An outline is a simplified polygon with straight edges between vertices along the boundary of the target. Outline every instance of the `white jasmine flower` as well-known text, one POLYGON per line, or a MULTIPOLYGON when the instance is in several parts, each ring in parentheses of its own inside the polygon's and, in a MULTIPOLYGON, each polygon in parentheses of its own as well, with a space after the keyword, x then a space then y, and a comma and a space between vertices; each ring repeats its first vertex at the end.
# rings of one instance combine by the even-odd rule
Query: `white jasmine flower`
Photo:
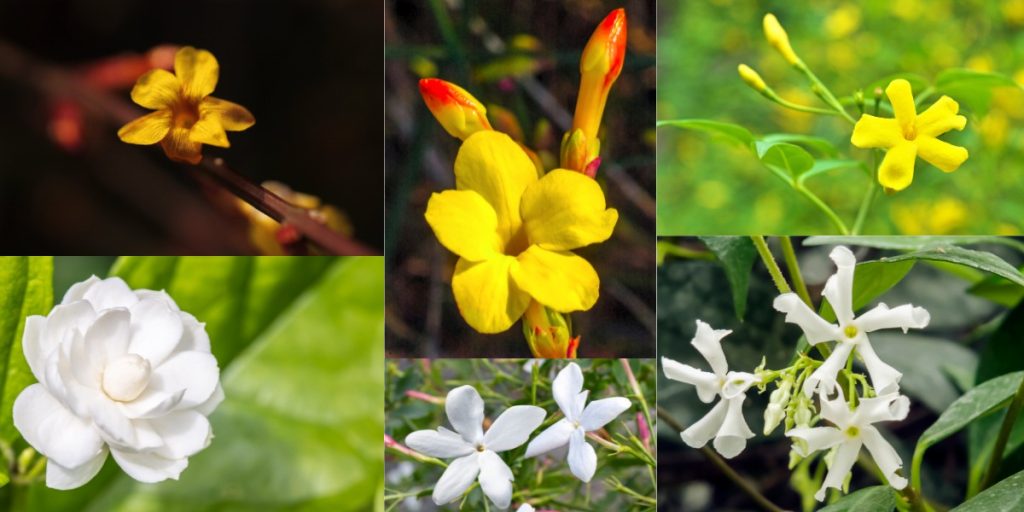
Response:
POLYGON ((535 509, 531 505, 527 503, 523 503, 517 510, 517 512, 535 512, 535 509))
POLYGON ((691 447, 700 448, 713 438, 715 449, 725 458, 735 457, 745 448, 746 440, 755 436, 747 425, 742 413, 742 405, 745 399, 745 392, 753 385, 759 382, 759 378, 751 373, 728 371, 726 359, 721 347, 721 339, 732 332, 731 330, 714 330, 705 322, 697 320, 697 332, 691 343, 709 363, 713 372, 705 372, 668 358, 662 357, 664 374, 668 378, 696 386, 699 399, 705 403, 710 403, 717 396, 722 398, 705 416, 681 433, 682 440, 691 447))
POLYGON ((855 318, 852 306, 853 282, 856 259, 850 250, 842 246, 838 246, 832 250, 830 257, 837 266, 837 272, 826 281, 823 293, 834 311, 838 320, 837 324, 829 323, 812 310, 794 293, 785 293, 774 300, 775 309, 786 314, 786 321, 797 325, 803 330, 808 342, 812 345, 828 341, 837 342, 831 354, 820 367, 805 380, 803 390, 809 397, 820 387, 830 393, 835 386, 838 373, 845 365, 851 352, 855 350, 863 360, 877 394, 881 395, 898 391, 902 374, 881 360, 872 348, 867 333, 883 329, 901 328, 906 333, 909 328, 925 328, 931 319, 927 310, 907 304, 891 309, 883 303, 860 316, 855 318))
POLYGON ((13 422, 28 443, 48 458, 46 484, 53 489, 72 489, 87 483, 100 470, 109 452, 119 466, 133 479, 149 483, 178 478, 189 462, 187 458, 208 446, 213 435, 207 417, 223 399, 217 362, 210 351, 210 342, 202 324, 189 314, 181 311, 166 293, 147 290, 132 291, 121 278, 100 279, 93 277, 70 288, 62 300, 46 317, 36 315, 26 318, 23 340, 24 355, 38 383, 28 386, 17 398, 13 407, 13 422))
POLYGON ((584 379, 580 367, 575 363, 569 363, 555 378, 552 385, 552 390, 555 400, 565 417, 552 425, 531 441, 527 448, 525 457, 532 457, 546 453, 569 444, 568 457, 570 472, 583 482, 589 482, 596 471, 597 459, 595 449, 585 441, 585 433, 599 430, 630 407, 630 401, 623 397, 611 397, 586 403, 589 392, 582 389, 584 379))
POLYGON ((507 509, 511 503, 513 475, 509 467, 497 454, 520 446, 526 442, 529 436, 544 420, 546 413, 541 407, 523 405, 510 407, 494 420, 487 432, 483 433, 484 403, 478 392, 471 386, 466 385, 454 389, 448 393, 445 403, 448 418, 455 432, 439 426, 437 430, 422 430, 413 432, 406 437, 405 442, 411 448, 427 455, 442 458, 455 458, 444 472, 434 488, 432 497, 435 504, 442 505, 455 501, 478 479, 483 493, 500 509, 507 509))
POLYGON ((840 388, 836 387, 837 394, 835 399, 829 401, 824 391, 820 391, 821 417, 835 425, 823 427, 795 427, 785 434, 796 439, 792 449, 803 458, 816 451, 836 449, 824 482, 814 497, 819 501, 823 501, 827 488, 841 489, 859 454, 862 445, 866 447, 892 487, 901 491, 907 484, 907 480, 895 473, 902 467, 902 461, 895 449, 884 438, 873 424, 884 421, 899 421, 905 419, 909 410, 909 400, 904 396, 893 393, 873 398, 862 398, 855 410, 851 411, 840 388))

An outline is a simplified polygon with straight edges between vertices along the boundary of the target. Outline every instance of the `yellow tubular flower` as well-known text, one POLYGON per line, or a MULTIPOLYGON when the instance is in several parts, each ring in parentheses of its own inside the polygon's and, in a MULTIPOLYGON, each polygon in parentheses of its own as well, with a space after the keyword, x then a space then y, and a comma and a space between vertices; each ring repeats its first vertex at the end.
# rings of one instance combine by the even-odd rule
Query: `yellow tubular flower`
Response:
POLYGON ((255 123, 252 113, 240 105, 210 96, 218 82, 219 68, 217 60, 209 51, 183 46, 175 55, 174 74, 162 69, 151 70, 140 77, 131 92, 132 101, 142 106, 156 111, 126 124, 118 132, 119 138, 126 143, 145 145, 161 143, 166 155, 173 160, 196 164, 202 160, 201 147, 205 144, 226 148, 230 146, 225 131, 242 131, 255 123))
POLYGON ((777 19, 773 14, 769 13, 764 16, 763 21, 763 28, 766 39, 790 64, 795 66, 799 64, 800 60, 792 48, 788 39, 788 35, 777 19))
POLYGON ((957 102, 947 96, 943 96, 924 112, 917 115, 910 83, 903 79, 895 79, 887 86, 886 92, 895 113, 895 119, 881 118, 864 114, 856 124, 851 140, 852 144, 860 148, 882 148, 888 150, 878 170, 878 180, 884 188, 894 191, 903 190, 912 183, 916 157, 920 157, 945 172, 954 172, 968 157, 968 150, 942 141, 936 137, 953 129, 962 130, 966 124, 966 117, 957 114, 959 107, 957 102))
POLYGON ((428 108, 437 120, 448 133, 454 137, 464 140, 478 131, 492 129, 486 115, 486 109, 478 100, 465 90, 454 84, 438 79, 420 79, 419 86, 421 95, 428 108))
POLYGON ((626 51, 627 31, 627 23, 625 9, 619 8, 608 14, 592 35, 584 49, 580 63, 581 83, 572 128, 582 130, 587 141, 596 139, 610 89, 622 70, 626 51))
POLYGON ((425 217, 441 244, 459 256, 452 282, 453 292, 461 314, 470 326, 483 333, 505 332, 522 315, 532 300, 561 313, 590 309, 598 298, 599 277, 589 262, 569 251, 609 239, 618 217, 616 209, 606 209, 604 194, 597 182, 578 172, 556 169, 539 178, 533 164, 523 150, 505 134, 493 131, 481 131, 467 138, 460 149, 455 162, 456 189, 433 194, 428 203, 425 217))

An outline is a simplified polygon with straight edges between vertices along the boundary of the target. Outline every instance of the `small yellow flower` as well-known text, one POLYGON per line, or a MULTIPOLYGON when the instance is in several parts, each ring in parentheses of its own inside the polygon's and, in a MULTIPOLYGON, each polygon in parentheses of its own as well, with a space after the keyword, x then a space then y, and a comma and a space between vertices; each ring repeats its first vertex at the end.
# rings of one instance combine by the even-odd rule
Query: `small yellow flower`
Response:
POLYGON ((218 82, 219 64, 209 51, 184 46, 175 53, 174 74, 162 69, 151 70, 140 77, 131 92, 133 102, 156 111, 132 121, 121 128, 118 133, 119 138, 126 143, 145 145, 160 143, 167 156, 173 160, 195 164, 200 162, 202 144, 224 147, 230 147, 225 131, 242 131, 255 123, 252 113, 240 105, 210 96, 218 82))
POLYGON ((936 137, 953 129, 962 130, 966 124, 966 117, 957 114, 959 107, 957 102, 947 96, 943 96, 924 112, 917 115, 910 83, 903 79, 895 79, 885 90, 895 113, 895 119, 881 118, 864 114, 855 126, 851 141, 858 148, 884 148, 887 152, 878 170, 878 180, 882 186, 893 191, 900 191, 909 186, 913 179, 915 161, 918 156, 947 173, 955 171, 968 157, 968 150, 942 141, 936 137))
POLYGON ((471 135, 460 148, 455 163, 456 189, 433 194, 428 203, 425 217, 441 244, 459 256, 452 282, 453 292, 460 312, 470 326, 483 333, 504 332, 523 315, 532 299, 553 310, 562 313, 590 309, 598 298, 599 277, 589 262, 569 251, 608 239, 617 221, 618 211, 606 208, 604 194, 597 182, 578 172, 556 169, 539 178, 533 164, 522 148, 504 133, 484 130, 471 135))

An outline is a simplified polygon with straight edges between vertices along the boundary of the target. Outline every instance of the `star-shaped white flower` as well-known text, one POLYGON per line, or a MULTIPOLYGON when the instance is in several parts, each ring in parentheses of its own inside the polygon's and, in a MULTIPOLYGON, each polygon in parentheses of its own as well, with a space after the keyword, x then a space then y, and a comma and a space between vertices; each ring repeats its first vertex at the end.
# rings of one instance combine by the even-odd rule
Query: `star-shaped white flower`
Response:
POLYGON ((785 293, 774 300, 775 309, 786 314, 786 321, 797 325, 803 330, 808 342, 812 345, 829 341, 836 341, 833 352, 817 370, 805 380, 803 390, 807 396, 812 396, 815 390, 821 387, 827 392, 831 392, 835 386, 838 373, 845 365, 851 352, 855 350, 863 360, 877 394, 882 395, 897 392, 902 374, 881 360, 870 343, 867 333, 883 329, 901 328, 905 334, 909 328, 925 328, 931 317, 926 309, 907 304, 891 309, 883 303, 858 317, 854 316, 852 300, 854 271, 857 261, 852 252, 844 246, 836 246, 829 255, 837 266, 837 272, 828 279, 822 293, 832 307, 838 320, 837 324, 829 323, 815 312, 794 293, 785 293))
POLYGON ((517 510, 517 512, 535 512, 535 509, 530 504, 526 503, 523 503, 517 510))
POLYGON ((820 450, 836 449, 834 456, 823 484, 815 496, 818 501, 822 501, 828 488, 841 489, 857 458, 862 446, 866 447, 892 487, 899 490, 907 486, 907 480, 895 473, 902 465, 902 460, 894 448, 885 439, 873 424, 885 421, 899 421, 905 419, 909 410, 909 400, 904 396, 893 393, 878 397, 861 399, 856 409, 851 411, 840 388, 836 387, 837 394, 835 399, 829 400, 824 392, 820 392, 821 417, 835 425, 822 427, 798 427, 790 430, 785 434, 800 441, 793 444, 794 452, 803 457, 820 450))
POLYGON ((472 386, 466 385, 453 389, 447 396, 445 407, 448 418, 455 432, 439 426, 437 430, 422 430, 413 432, 406 437, 405 442, 411 448, 427 455, 442 458, 455 458, 444 472, 434 488, 432 497, 435 504, 442 505, 455 501, 478 479, 483 493, 500 509, 507 509, 511 503, 513 474, 508 466, 497 454, 515 448, 525 443, 532 432, 540 426, 546 416, 546 412, 538 406, 523 405, 510 407, 494 420, 487 432, 483 433, 484 403, 478 392, 472 386))
POLYGON ((713 372, 706 372, 668 358, 662 357, 664 374, 667 378, 696 386, 699 399, 708 404, 718 395, 722 398, 705 416, 681 433, 682 440, 691 447, 700 448, 713 438, 715 449, 725 458, 735 457, 745 448, 746 440, 755 436, 747 425, 742 413, 742 405, 745 399, 745 392, 753 385, 759 382, 759 378, 750 373, 729 371, 726 359, 721 347, 721 339, 732 332, 731 330, 714 330, 705 322, 697 320, 697 332, 691 343, 709 363, 713 372))
POLYGON ((552 391, 556 402, 565 416, 532 440, 528 446, 525 457, 532 457, 546 453, 569 444, 568 457, 570 472, 583 482, 590 482, 596 470, 597 460, 595 449, 585 441, 586 433, 598 430, 621 414, 631 406, 630 401, 623 397, 612 397, 586 403, 589 392, 582 389, 584 379, 580 367, 575 363, 571 363, 560 371, 552 383, 552 391))

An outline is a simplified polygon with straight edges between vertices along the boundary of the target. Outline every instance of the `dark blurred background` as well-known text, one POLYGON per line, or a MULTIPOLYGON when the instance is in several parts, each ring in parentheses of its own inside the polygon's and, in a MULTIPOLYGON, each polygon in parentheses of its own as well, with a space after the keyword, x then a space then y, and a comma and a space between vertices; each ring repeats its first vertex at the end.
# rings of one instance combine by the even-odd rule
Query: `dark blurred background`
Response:
POLYGON ((548 170, 556 166, 561 137, 574 111, 579 82, 579 59, 584 46, 602 19, 615 8, 626 8, 628 48, 623 70, 610 94, 603 118, 602 164, 597 176, 609 203, 621 216, 610 240, 576 252, 591 261, 601 278, 601 296, 593 310, 572 315, 575 332, 583 336, 579 357, 651 357, 654 353, 654 209, 655 2, 651 0, 554 0, 461 2, 393 0, 386 3, 386 194, 387 198, 386 259, 388 282, 387 348, 389 356, 526 357, 530 354, 519 323, 501 335, 482 335, 472 330, 459 315, 449 286, 456 258, 437 242, 423 216, 430 193, 454 187, 453 162, 461 142, 444 132, 422 102, 416 81, 424 77, 438 77, 460 85, 485 104, 494 129, 508 133, 519 131, 525 143, 540 154, 548 170))
MULTIPOLYGON (((220 62, 221 76, 213 96, 239 103, 255 114, 256 125, 246 131, 229 133, 231 149, 203 147, 205 157, 223 156, 229 165, 251 181, 279 180, 297 191, 313 194, 344 211, 353 225, 354 237, 379 250, 384 246, 381 195, 383 159, 379 144, 381 5, 374 0, 224 1, 185 0, 166 3, 126 0, 0 1, 0 41, 12 44, 40 60, 70 71, 85 69, 97 60, 125 53, 143 53, 161 44, 189 45, 210 50, 220 62)), ((238 214, 233 199, 200 180, 184 166, 169 161, 158 146, 131 146, 116 139, 117 125, 86 117, 80 149, 71 152, 56 145, 46 130, 54 104, 35 84, 0 74, 0 251, 7 253, 161 253, 224 254, 254 252, 247 238, 245 218, 238 214)), ((113 92, 128 102, 130 86, 113 92)))

